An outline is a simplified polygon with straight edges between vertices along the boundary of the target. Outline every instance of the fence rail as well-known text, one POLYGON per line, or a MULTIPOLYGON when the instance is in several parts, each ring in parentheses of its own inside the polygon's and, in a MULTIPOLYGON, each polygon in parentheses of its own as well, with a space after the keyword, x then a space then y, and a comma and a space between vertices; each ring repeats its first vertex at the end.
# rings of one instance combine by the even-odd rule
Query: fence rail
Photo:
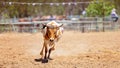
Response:
MULTIPOLYGON (((56 20, 56 22, 61 23, 65 24, 64 25, 65 30, 71 30, 80 31, 84 33, 84 32, 99 31, 104 31, 118 29, 120 28, 120 24, 118 22, 106 21, 99 21, 95 20, 91 21, 78 21, 64 20, 56 20)), ((13 22, 9 23, 0 23, 0 32, 12 31, 19 32, 35 32, 40 31, 41 27, 42 29, 42 24, 40 23, 47 23, 50 21, 35 21, 33 22, 21 22, 11 23, 13 22)))

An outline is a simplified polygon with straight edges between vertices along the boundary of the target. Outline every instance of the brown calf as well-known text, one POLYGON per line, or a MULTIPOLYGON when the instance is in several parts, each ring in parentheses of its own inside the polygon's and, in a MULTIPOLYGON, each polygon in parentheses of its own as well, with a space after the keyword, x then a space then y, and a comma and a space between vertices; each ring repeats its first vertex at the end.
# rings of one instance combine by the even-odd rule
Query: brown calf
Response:
POLYGON ((63 32, 63 27, 62 29, 63 24, 60 25, 54 21, 52 21, 47 24, 44 24, 43 27, 42 34, 43 32, 44 41, 42 49, 40 53, 41 57, 42 55, 42 60, 43 58, 46 59, 50 59, 50 55, 52 50, 55 50, 54 46, 55 48, 55 42, 57 42, 60 38, 63 32), (43 57, 43 52, 45 48, 45 54, 43 57))

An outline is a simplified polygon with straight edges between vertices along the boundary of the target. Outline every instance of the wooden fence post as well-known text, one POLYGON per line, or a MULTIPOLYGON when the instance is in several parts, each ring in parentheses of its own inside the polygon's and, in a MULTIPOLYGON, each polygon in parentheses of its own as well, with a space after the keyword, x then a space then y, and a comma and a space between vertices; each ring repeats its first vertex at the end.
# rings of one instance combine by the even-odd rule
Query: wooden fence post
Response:
POLYGON ((103 26, 103 32, 105 32, 105 28, 104 17, 103 18, 103 22, 102 20, 103 26))
POLYGON ((84 23, 85 22, 81 23, 82 27, 82 33, 86 32, 85 31, 84 23))

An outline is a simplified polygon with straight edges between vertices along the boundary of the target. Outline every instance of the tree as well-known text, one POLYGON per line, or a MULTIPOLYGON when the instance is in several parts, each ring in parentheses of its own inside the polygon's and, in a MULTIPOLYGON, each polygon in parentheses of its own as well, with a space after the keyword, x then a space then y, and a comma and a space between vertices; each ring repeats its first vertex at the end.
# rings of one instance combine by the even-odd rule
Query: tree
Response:
POLYGON ((87 11, 87 15, 90 16, 96 17, 97 16, 102 17, 110 15, 110 13, 112 9, 113 7, 114 9, 114 6, 111 2, 102 0, 97 0, 99 1, 93 0, 95 1, 92 1, 91 5, 90 3, 86 10, 87 11))
POLYGON ((80 15, 85 8, 87 7, 86 12, 87 10, 87 15, 90 16, 101 16, 101 17, 106 15, 106 16, 110 14, 111 9, 114 7, 117 9, 117 13, 119 13, 120 15, 120 0, 0 0, 0 19, 3 15, 4 16, 8 18, 11 17, 11 18, 16 16, 17 17, 26 17, 30 16, 43 15, 48 15, 52 14, 59 15, 80 15), (52 6, 47 4, 46 6, 46 4, 40 5, 35 5, 29 4, 31 5, 25 4, 15 4, 3 3, 6 2, 18 2, 22 3, 20 2, 31 3, 56 3, 71 2, 88 2, 91 1, 89 2, 93 1, 94 2, 89 4, 87 3, 80 3, 76 5, 73 4, 69 5, 68 4, 62 5, 57 6, 55 5, 52 6), (99 2, 96 2, 97 1, 99 2))
POLYGON ((116 8, 118 13, 120 14, 120 0, 111 0, 111 2, 113 2, 115 6, 115 8, 116 8))

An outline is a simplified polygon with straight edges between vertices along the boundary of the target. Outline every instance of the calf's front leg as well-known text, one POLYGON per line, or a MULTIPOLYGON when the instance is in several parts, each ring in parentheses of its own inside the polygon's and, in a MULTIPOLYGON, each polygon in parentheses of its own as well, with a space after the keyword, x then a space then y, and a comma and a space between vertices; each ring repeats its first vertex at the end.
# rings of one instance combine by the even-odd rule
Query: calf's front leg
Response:
POLYGON ((51 51, 56 49, 54 48, 55 46, 55 44, 53 44, 53 46, 49 49, 48 58, 48 59, 52 60, 50 57, 51 51))

